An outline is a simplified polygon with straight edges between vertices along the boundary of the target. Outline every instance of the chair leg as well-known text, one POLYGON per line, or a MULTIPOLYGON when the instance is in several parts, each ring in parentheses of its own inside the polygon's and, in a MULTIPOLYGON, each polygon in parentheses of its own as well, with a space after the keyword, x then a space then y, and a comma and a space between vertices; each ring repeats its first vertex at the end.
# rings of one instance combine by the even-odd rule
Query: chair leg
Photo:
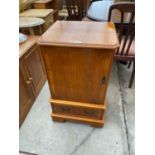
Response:
POLYGON ((129 69, 132 63, 132 61, 129 61, 128 67, 129 69))
POLYGON ((130 89, 132 86, 133 80, 135 76, 135 63, 134 61, 132 73, 130 78, 129 87, 130 89))

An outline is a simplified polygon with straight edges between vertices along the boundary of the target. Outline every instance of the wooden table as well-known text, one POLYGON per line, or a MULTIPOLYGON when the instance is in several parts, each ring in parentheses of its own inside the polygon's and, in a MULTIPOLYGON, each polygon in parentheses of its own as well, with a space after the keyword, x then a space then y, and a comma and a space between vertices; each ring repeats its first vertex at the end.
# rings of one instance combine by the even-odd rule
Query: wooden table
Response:
POLYGON ((38 43, 41 46, 43 58, 44 63, 50 90, 51 96, 50 102, 52 106, 52 120, 64 122, 62 121, 68 120, 80 122, 87 123, 93 126, 102 127, 104 123, 104 115, 106 107, 105 100, 106 92, 108 84, 114 52, 119 47, 119 43, 116 32, 114 24, 110 22, 109 23, 105 22, 69 21, 57 21, 39 38, 38 43))
POLYGON ((33 35, 35 34, 34 29, 35 27, 39 27, 39 33, 42 34, 42 27, 40 26, 46 22, 44 20, 40 18, 30 17, 20 17, 19 20, 19 27, 21 30, 27 28, 25 29, 29 29, 30 34, 33 35))
MULTIPOLYGON (((111 1, 107 1, 103 0, 104 1, 97 1, 92 3, 89 8, 87 12, 87 17, 91 19, 91 20, 98 21, 107 21, 108 19, 109 7, 115 2, 111 1)), ((115 23, 120 23, 120 19, 121 19, 120 17, 121 15, 119 11, 118 10, 114 10, 112 14, 111 21, 115 23)), ((129 14, 125 14, 124 20, 126 20, 123 22, 127 23, 128 21, 129 14)))
POLYGON ((41 18, 45 20, 45 22, 43 26, 44 31, 48 29, 51 24, 53 24, 54 20, 53 19, 53 11, 55 10, 51 9, 31 9, 27 10, 19 14, 20 17, 34 17, 41 18))
POLYGON ((54 9, 58 9, 58 5, 57 2, 58 4, 57 0, 37 0, 33 2, 34 8, 37 9, 48 9, 46 8, 50 9, 48 8, 54 9))
POLYGON ((55 22, 58 18, 58 0, 37 0, 36 2, 35 0, 33 4, 35 9, 53 9, 54 10, 53 14, 54 16, 54 20, 55 22))

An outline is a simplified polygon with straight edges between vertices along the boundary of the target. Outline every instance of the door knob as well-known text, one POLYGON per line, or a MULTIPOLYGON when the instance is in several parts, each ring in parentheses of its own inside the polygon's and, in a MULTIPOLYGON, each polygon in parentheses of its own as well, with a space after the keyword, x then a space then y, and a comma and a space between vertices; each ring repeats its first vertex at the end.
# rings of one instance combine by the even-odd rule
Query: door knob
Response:
POLYGON ((26 83, 29 84, 32 82, 28 80, 27 79, 26 83))
POLYGON ((32 81, 34 79, 31 77, 29 77, 29 80, 32 81))
POLYGON ((104 75, 101 81, 102 84, 104 85, 106 81, 106 77, 104 75))

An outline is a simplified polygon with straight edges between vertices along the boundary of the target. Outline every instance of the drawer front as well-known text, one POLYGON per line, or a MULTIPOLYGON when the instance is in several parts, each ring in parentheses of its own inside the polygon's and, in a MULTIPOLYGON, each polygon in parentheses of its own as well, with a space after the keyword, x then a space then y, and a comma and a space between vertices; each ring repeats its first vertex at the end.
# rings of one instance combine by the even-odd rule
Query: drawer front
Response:
POLYGON ((55 113, 60 114, 64 114, 78 116, 92 118, 100 119, 102 114, 102 112, 103 111, 94 109, 82 108, 78 107, 64 106, 59 105, 58 107, 58 105, 54 105, 53 108, 55 109, 53 109, 55 113))

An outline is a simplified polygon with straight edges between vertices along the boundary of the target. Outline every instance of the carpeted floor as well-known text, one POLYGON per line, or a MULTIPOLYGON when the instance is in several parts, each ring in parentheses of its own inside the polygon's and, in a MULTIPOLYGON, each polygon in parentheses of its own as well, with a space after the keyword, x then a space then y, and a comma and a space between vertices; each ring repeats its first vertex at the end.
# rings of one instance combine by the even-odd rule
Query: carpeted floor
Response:
POLYGON ((36 153, 40 155, 130 155, 134 155, 134 102, 135 96, 134 86, 130 89, 127 88, 131 72, 131 69, 127 69, 127 67, 120 64, 114 63, 112 69, 109 85, 106 98, 107 106, 107 110, 105 116, 105 124, 103 128, 94 128, 88 125, 81 124, 68 122, 62 123, 57 123, 52 121, 50 115, 51 111, 51 107, 48 102, 49 96, 49 91, 47 83, 46 83, 38 97, 26 119, 21 127, 19 136, 20 142, 19 149, 22 151, 36 153))

